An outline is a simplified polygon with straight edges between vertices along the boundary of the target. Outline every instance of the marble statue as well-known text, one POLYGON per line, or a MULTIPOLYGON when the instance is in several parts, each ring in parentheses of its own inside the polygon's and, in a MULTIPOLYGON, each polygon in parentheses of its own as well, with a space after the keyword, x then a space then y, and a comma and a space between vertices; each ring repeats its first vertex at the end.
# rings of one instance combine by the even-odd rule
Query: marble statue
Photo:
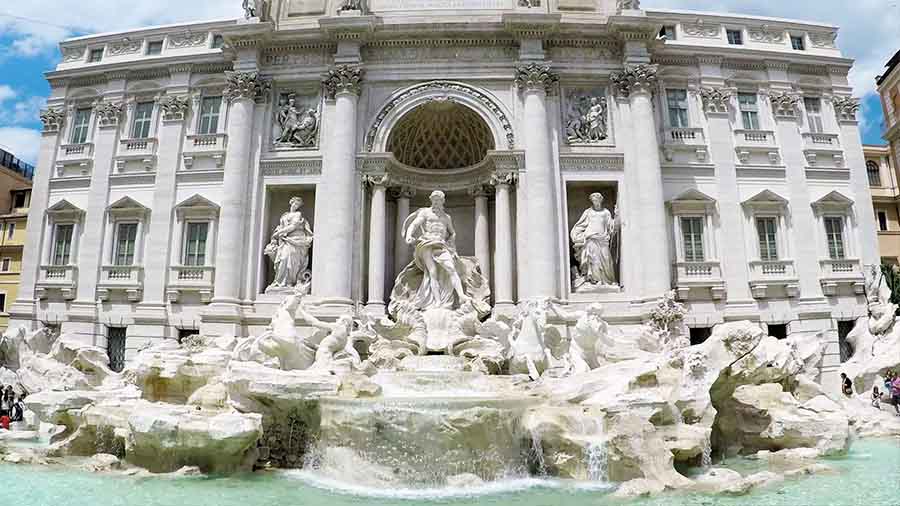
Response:
POLYGON ((567 139, 570 144, 595 144, 607 139, 607 107, 605 98, 596 96, 590 96, 583 94, 572 94, 569 99, 571 106, 567 119, 566 131, 567 139))
POLYGON ((435 191, 430 195, 431 207, 419 209, 408 217, 404 224, 402 232, 406 242, 414 247, 413 261, 398 275, 391 297, 392 305, 402 300, 411 301, 417 309, 424 311, 430 309, 444 309, 455 310, 470 302, 481 312, 489 312, 486 302, 489 292, 487 281, 482 275, 476 259, 460 257, 456 250, 455 240, 456 234, 451 217, 444 210, 445 197, 443 192, 435 191))
POLYGON ((259 0, 243 0, 242 6, 244 10, 245 14, 245 18, 249 19, 259 16, 259 0))
POLYGON ((590 305, 577 321, 569 346, 568 355, 572 374, 578 374, 588 372, 600 365, 599 358, 602 352, 597 348, 609 342, 609 327, 602 317, 604 309, 602 305, 594 303, 590 305))
POLYGON ((341 6, 339 7, 338 12, 353 11, 362 11, 362 0, 345 0, 341 6))
POLYGON ((892 294, 880 265, 865 265, 865 290, 867 298, 869 314, 869 330, 874 335, 882 335, 890 331, 894 324, 897 305, 890 302, 892 294))
POLYGON ((349 315, 340 316, 335 323, 326 323, 313 316, 301 305, 298 310, 299 316, 308 324, 328 334, 318 342, 314 361, 310 369, 320 369, 331 370, 341 363, 357 367, 361 364, 360 356, 354 347, 352 335, 354 322, 349 315))
POLYGON ((615 253, 615 240, 619 233, 620 223, 617 206, 613 214, 603 207, 604 196, 599 193, 590 194, 591 207, 584 211, 581 217, 571 231, 571 238, 578 265, 578 273, 574 285, 575 291, 591 291, 598 288, 611 287, 618 287, 617 260, 615 253))
POLYGON ((294 316, 300 306, 303 295, 295 291, 286 296, 276 310, 266 331, 259 336, 246 338, 238 343, 232 353, 232 358, 236 360, 257 362, 285 370, 303 370, 308 368, 313 364, 317 350, 298 335, 294 316))
POLYGON ((564 340, 557 329, 548 324, 548 318, 552 313, 560 319, 566 319, 567 315, 548 298, 539 298, 524 302, 513 324, 511 333, 509 337, 509 359, 508 366, 510 374, 526 374, 533 380, 538 380, 547 371, 563 363, 555 357, 552 350, 564 340))
POLYGON ((297 288, 306 293, 309 288, 310 277, 309 268, 309 251, 313 238, 313 233, 309 224, 300 211, 304 201, 299 197, 293 197, 290 201, 290 210, 282 215, 277 226, 272 234, 270 243, 265 247, 264 253, 272 259, 274 266, 274 278, 266 292, 297 288))
POLYGON ((292 93, 288 98, 286 103, 282 106, 277 115, 277 122, 282 132, 276 140, 276 144, 285 144, 297 147, 316 147, 319 125, 318 114, 316 110, 299 106, 296 102, 296 96, 292 93))

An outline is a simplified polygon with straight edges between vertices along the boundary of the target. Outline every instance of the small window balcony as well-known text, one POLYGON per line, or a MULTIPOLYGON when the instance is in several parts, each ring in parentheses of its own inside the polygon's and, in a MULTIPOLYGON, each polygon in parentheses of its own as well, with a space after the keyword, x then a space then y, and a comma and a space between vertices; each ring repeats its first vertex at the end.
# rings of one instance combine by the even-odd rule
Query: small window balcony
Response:
POLYGON ((837 134, 814 133, 802 133, 804 149, 804 153, 808 163, 811 166, 844 167, 844 154, 840 142, 840 138, 837 134))
POLYGON ((122 266, 116 265, 107 265, 101 267, 101 277, 97 285, 97 298, 102 301, 108 301, 112 292, 123 292, 130 302, 138 302, 142 299, 142 295, 144 278, 144 271, 143 266, 135 265, 126 265, 122 266))
POLYGON ((133 139, 124 139, 120 141, 117 154, 115 159, 117 172, 122 173, 130 171, 129 169, 133 168, 139 171, 151 172, 155 169, 157 158, 157 139, 153 138, 137 138, 133 139))
POLYGON ((211 266, 170 266, 169 281, 167 289, 167 297, 170 302, 176 303, 182 300, 185 293, 196 293, 202 303, 209 303, 212 298, 214 287, 215 271, 215 267, 211 266))
POLYGON ((94 150, 94 145, 91 143, 83 143, 79 144, 65 144, 60 146, 55 166, 56 171, 55 176, 59 178, 89 176, 93 162, 94 150))
POLYGON ((51 292, 58 292, 63 299, 68 300, 73 300, 76 295, 78 272, 77 266, 71 265, 41 265, 38 280, 35 286, 35 294, 38 299, 45 299, 49 298, 51 292))
POLYGON ((842 287, 846 287, 852 289, 853 294, 858 295, 865 293, 865 289, 863 273, 861 267, 861 263, 859 259, 826 259, 820 261, 820 280, 823 292, 827 296, 833 296, 838 295, 842 287))
POLYGON ((679 262, 675 264, 675 287, 680 300, 686 300, 693 298, 710 298, 714 300, 724 299, 725 294, 725 285, 722 277, 721 264, 717 261, 706 261, 704 262, 679 262))
POLYGON ((678 153, 684 153, 689 157, 689 161, 693 162, 706 163, 708 158, 708 145, 702 128, 669 128, 664 131, 663 148, 663 153, 666 160, 670 162, 675 161, 678 153))
POLYGON ((227 145, 227 135, 223 133, 218 134, 201 134, 188 136, 183 150, 183 162, 185 170, 191 170, 197 168, 202 164, 201 160, 211 160, 206 169, 221 169, 224 165, 225 156, 227 145))
POLYGON ((781 158, 774 131, 738 129, 734 131, 735 139, 735 148, 738 159, 741 164, 764 165, 775 165, 780 163, 781 158))
POLYGON ((750 286, 753 297, 759 299, 770 298, 777 295, 780 289, 787 297, 794 298, 800 296, 799 283, 793 260, 760 261, 750 261, 750 286))

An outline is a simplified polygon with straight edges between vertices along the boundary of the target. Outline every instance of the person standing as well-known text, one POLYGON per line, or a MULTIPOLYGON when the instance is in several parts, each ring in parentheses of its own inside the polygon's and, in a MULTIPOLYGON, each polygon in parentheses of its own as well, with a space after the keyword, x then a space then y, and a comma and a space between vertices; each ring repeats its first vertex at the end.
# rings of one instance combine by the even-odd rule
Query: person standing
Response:
POLYGON ((894 375, 891 385, 891 391, 890 389, 893 404, 894 404, 896 414, 900 417, 900 375, 894 375))

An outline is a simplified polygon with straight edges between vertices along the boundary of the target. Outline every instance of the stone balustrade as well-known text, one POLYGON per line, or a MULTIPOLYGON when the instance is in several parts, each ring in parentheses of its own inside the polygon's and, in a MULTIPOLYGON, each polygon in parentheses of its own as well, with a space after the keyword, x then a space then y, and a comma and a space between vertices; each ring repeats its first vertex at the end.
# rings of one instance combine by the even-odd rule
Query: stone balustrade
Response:
POLYGON ((208 158, 213 160, 216 168, 222 168, 224 165, 228 139, 227 134, 221 133, 215 134, 208 134, 188 135, 183 151, 183 163, 185 169, 190 169, 194 167, 196 160, 203 158, 208 158))
POLYGON ((676 278, 675 283, 679 298, 686 300, 691 297, 692 290, 708 290, 710 297, 715 300, 723 299, 725 292, 724 283, 722 275, 721 263, 717 261, 707 261, 703 262, 676 262, 675 271, 676 278))
POLYGON ((102 301, 109 300, 110 292, 117 291, 121 291, 125 293, 129 301, 134 302, 140 301, 143 289, 144 274, 144 270, 143 266, 137 265, 106 265, 101 267, 101 277, 97 284, 97 298, 102 301))
POLYGON ((35 286, 35 296, 39 299, 45 299, 48 295, 48 291, 53 290, 58 290, 64 299, 69 300, 74 299, 76 292, 78 276, 78 267, 74 265, 42 265, 40 268, 39 276, 35 286))
POLYGON ((183 293, 195 293, 199 295, 200 299, 203 303, 207 303, 211 301, 214 289, 215 275, 216 270, 214 266, 186 266, 176 265, 169 268, 169 281, 166 292, 168 300, 174 303, 180 301, 183 293))

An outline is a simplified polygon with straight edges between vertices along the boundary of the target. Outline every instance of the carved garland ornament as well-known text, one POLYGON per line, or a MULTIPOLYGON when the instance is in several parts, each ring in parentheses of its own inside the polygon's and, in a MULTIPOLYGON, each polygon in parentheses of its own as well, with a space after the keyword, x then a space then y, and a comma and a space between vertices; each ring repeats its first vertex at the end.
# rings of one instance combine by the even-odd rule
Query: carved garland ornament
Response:
POLYGON ((682 24, 682 30, 686 36, 701 38, 717 38, 720 33, 721 26, 717 24, 713 24, 709 25, 705 24, 703 20, 699 20, 693 24, 682 24))
POLYGON ((612 75, 611 80, 614 87, 620 97, 628 98, 633 92, 651 92, 657 80, 658 65, 652 64, 627 65, 624 71, 612 75))
POLYGON ((160 98, 158 103, 163 113, 164 120, 169 121, 175 121, 184 119, 189 108, 190 102, 189 97, 185 96, 166 95, 160 98))
POLYGON ((524 91, 529 91, 542 90, 549 94, 560 79, 557 74, 552 72, 549 64, 536 63, 532 62, 527 64, 519 65, 516 70, 515 82, 518 88, 524 91))
POLYGON ((716 88, 707 87, 701 88, 699 92, 703 103, 706 114, 720 114, 727 113, 730 100, 733 94, 732 90, 724 88, 716 88))
POLYGON ((776 117, 795 117, 801 101, 800 95, 790 92, 770 92, 769 97, 774 113, 776 117))
POLYGON ((208 36, 206 32, 195 33, 189 32, 185 32, 180 34, 170 36, 168 42, 168 46, 174 48, 181 48, 199 46, 204 44, 207 40, 208 36))
POLYGON ((640 9, 640 0, 618 0, 617 5, 618 11, 627 10, 636 10, 640 9))
POLYGON ((82 60, 84 57, 86 46, 78 46, 80 47, 66 48, 62 50, 62 59, 64 63, 76 62, 82 60))
POLYGON ((43 124, 43 132, 48 133, 58 132, 60 131, 65 120, 65 112, 61 109, 46 109, 40 113, 40 119, 43 124))
POLYGON ((103 102, 96 106, 95 111, 99 119, 99 123, 101 127, 112 126, 117 126, 125 107, 123 103, 103 102))
POLYGON ((391 111, 401 104, 419 95, 435 91, 442 91, 462 93, 471 97, 488 109, 499 121, 506 134, 508 149, 513 149, 515 145, 514 131, 511 123, 503 111, 491 97, 479 90, 460 83, 444 81, 434 81, 432 82, 424 83, 408 89, 388 102, 379 112, 374 122, 367 132, 365 146, 367 152, 371 152, 374 148, 375 139, 379 129, 391 111))
POLYGON ((143 46, 143 40, 131 40, 127 38, 117 43, 110 44, 107 50, 109 55, 114 56, 138 53, 143 46))
POLYGON ((859 99, 848 96, 836 96, 832 98, 832 103, 837 117, 839 121, 856 121, 860 103, 859 99))
POLYGON ((229 71, 225 73, 226 77, 226 85, 223 94, 228 100, 232 101, 238 99, 249 99, 253 100, 259 97, 263 94, 270 88, 271 84, 267 81, 259 77, 257 72, 245 72, 229 71))
POLYGON ((360 94, 363 75, 363 71, 358 65, 345 65, 338 65, 330 69, 323 75, 322 84, 326 98, 330 100, 335 98, 338 93, 351 93, 355 95, 360 94))

